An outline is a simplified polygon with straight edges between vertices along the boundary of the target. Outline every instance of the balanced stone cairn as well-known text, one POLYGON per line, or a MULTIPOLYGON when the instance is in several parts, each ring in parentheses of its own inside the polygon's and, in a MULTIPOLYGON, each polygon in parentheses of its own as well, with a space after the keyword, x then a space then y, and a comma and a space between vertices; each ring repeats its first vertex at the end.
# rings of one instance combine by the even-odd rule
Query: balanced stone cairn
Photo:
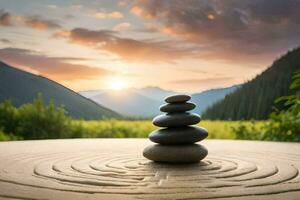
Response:
POLYGON ((191 102, 187 102, 192 98, 188 95, 179 94, 167 97, 164 101, 168 102, 160 107, 160 111, 168 113, 157 116, 153 119, 153 124, 159 127, 167 127, 162 129, 156 130, 150 133, 149 138, 152 142, 159 143, 157 144, 151 145, 145 148, 143 152, 144 157, 157 162, 180 163, 187 163, 198 162, 206 157, 208 153, 207 149, 203 146, 199 144, 193 144, 204 139, 209 135, 206 129, 195 126, 191 126, 200 122, 200 116, 196 114, 187 112, 194 109, 197 106, 191 102))

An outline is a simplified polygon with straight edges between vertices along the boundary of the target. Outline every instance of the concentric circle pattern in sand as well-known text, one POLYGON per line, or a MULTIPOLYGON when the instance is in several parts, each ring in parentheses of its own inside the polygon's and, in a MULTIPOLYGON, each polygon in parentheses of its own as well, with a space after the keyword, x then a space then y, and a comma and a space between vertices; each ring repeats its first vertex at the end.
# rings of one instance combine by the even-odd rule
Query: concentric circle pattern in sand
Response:
POLYGON ((142 150, 149 143, 145 140, 131 139, 125 140, 102 139, 84 140, 68 140, 9 142, 0 143, 0 198, 25 199, 144 199, 213 199, 218 198, 259 199, 294 198, 300 195, 300 148, 299 144, 262 142, 228 141, 215 141, 209 140, 203 143, 209 149, 209 154, 205 160, 197 164, 175 165, 154 163, 142 157, 142 150))

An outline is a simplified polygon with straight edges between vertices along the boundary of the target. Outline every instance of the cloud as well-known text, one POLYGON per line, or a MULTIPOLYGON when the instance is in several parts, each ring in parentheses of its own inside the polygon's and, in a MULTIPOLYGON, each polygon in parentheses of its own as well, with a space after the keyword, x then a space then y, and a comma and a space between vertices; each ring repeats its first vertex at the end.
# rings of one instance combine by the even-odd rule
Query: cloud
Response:
POLYGON ((13 25, 12 18, 11 14, 8 12, 2 9, 0 9, 0 26, 11 26, 13 25))
POLYGON ((70 7, 70 9, 75 10, 79 10, 83 8, 84 6, 80 4, 72 4, 70 7))
POLYGON ((122 0, 118 2, 118 6, 123 7, 128 5, 128 2, 126 0, 122 0))
POLYGON ((195 88, 197 92, 198 91, 202 91, 214 88, 217 88, 230 86, 237 83, 237 79, 233 77, 224 76, 222 77, 209 78, 195 79, 187 79, 171 81, 167 83, 173 87, 183 89, 181 90, 186 90, 186 88, 195 88))
POLYGON ((0 42, 4 44, 8 44, 13 43, 9 40, 4 38, 2 38, 1 37, 0 42))
POLYGON ((233 82, 231 81, 235 79, 232 77, 217 77, 215 78, 194 79, 189 79, 179 80, 171 81, 168 83, 175 84, 192 85, 210 85, 214 84, 218 85, 223 84, 229 82, 233 82))
POLYGON ((127 29, 132 25, 130 23, 124 22, 125 23, 121 23, 114 26, 113 29, 114 30, 118 31, 127 29))
POLYGON ((57 81, 68 80, 76 80, 94 78, 98 78, 105 75, 112 73, 104 69, 91 67, 89 66, 78 64, 72 64, 68 61, 75 61, 79 59, 67 58, 51 57, 44 55, 38 52, 25 49, 13 48, 4 48, 0 50, 0 58, 1 60, 19 68, 28 69, 33 72, 43 75, 57 81))
POLYGON ((138 16, 143 16, 143 14, 145 18, 146 14, 145 16, 143 10, 141 7, 137 6, 133 6, 130 11, 132 13, 138 16))
POLYGON ((203 58, 228 59, 232 61, 236 59, 248 62, 254 59, 260 59, 272 57, 285 50, 296 46, 300 44, 300 0, 228 0, 224 1, 220 0, 166 0, 162 1, 150 0, 136 0, 131 6, 131 13, 153 22, 160 32, 182 39, 199 46, 199 56, 203 58))
POLYGON ((52 9, 57 9, 59 7, 57 5, 51 4, 50 5, 46 5, 47 8, 52 9))
POLYGON ((47 20, 43 19, 39 16, 30 16, 28 17, 23 17, 23 21, 25 25, 34 29, 42 30, 55 29, 62 27, 56 22, 52 20, 47 20))
POLYGON ((117 11, 107 12, 99 12, 101 11, 97 12, 94 14, 94 17, 102 19, 111 18, 116 18, 121 19, 119 18, 124 18, 124 16, 121 12, 117 11))
POLYGON ((133 61, 168 62, 172 62, 176 60, 186 56, 190 53, 188 48, 182 48, 176 47, 173 42, 167 41, 140 40, 128 38, 120 37, 116 31, 104 30, 91 30, 83 28, 76 28, 69 31, 62 31, 55 34, 54 36, 60 38, 64 38, 69 40, 69 42, 87 46, 100 50, 103 50, 114 54, 125 60, 129 61, 133 61))
POLYGON ((23 25, 27 27, 40 30, 57 29, 61 27, 59 23, 53 20, 44 19, 40 16, 21 16, 15 15, 1 9, 0 12, 0 26, 8 26, 23 25))

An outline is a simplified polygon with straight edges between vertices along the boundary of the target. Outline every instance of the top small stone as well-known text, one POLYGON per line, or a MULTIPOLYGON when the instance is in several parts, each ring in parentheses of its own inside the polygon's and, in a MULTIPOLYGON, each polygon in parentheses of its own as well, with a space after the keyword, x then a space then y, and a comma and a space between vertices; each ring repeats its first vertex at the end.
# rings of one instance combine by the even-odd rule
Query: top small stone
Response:
POLYGON ((177 94, 179 95, 175 95, 169 96, 165 98, 165 102, 170 103, 182 103, 190 100, 191 98, 191 96, 182 94, 177 94))

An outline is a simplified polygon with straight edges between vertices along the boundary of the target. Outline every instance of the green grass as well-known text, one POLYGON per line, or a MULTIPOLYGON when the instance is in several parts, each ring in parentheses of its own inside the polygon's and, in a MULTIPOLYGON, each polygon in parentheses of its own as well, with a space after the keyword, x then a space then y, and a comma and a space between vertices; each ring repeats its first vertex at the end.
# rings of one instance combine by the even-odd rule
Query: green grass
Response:
MULTIPOLYGON (((25 104, 18 108, 12 105, 11 101, 6 101, 0 104, 0 140, 4 141, 11 140, 45 139, 74 138, 144 138, 148 137, 149 133, 158 128, 154 126, 150 120, 124 120, 110 119, 94 121, 82 120, 77 120, 72 118, 67 115, 63 107, 56 107, 52 101, 47 106, 43 101, 42 97, 38 97, 36 100, 29 104, 25 104)), ((205 121, 205 120, 198 124, 199 125, 207 129, 209 133, 209 138, 228 139, 233 139, 237 138, 242 139, 255 139, 259 137, 253 137, 261 134, 261 125, 266 122, 257 122, 255 123, 248 121, 241 123, 237 121, 205 121), (235 137, 239 135, 244 137, 235 137)))
MULTIPOLYGON (((152 125, 151 121, 147 120, 139 121, 131 121, 115 120, 93 121, 79 121, 77 120, 72 122, 74 127, 78 127, 78 136, 80 135, 85 138, 134 138, 146 138, 150 132, 159 128, 152 125)), ((197 125, 203 127, 208 130, 209 134, 208 138, 215 139, 235 139, 235 134, 232 129, 238 127, 242 123, 238 121, 206 121, 204 120, 197 125)), ((258 130, 265 122, 261 121, 254 123, 258 130)), ((250 126, 253 124, 249 121, 244 121, 246 122, 242 122, 245 126, 250 126)))
MULTIPOLYGON (((76 120, 68 116, 63 107, 55 107, 54 101, 46 105, 41 97, 29 104, 25 104, 18 108, 12 105, 11 101, 6 101, 0 104, 0 141, 39 139, 79 138, 145 138, 154 130, 159 128, 154 126, 150 120, 118 120, 114 119, 97 121, 76 120)), ((209 138, 214 139, 233 139, 256 140, 289 141, 300 141, 299 130, 299 120, 300 102, 297 95, 288 98, 295 99, 295 104, 286 111, 276 112, 272 113, 269 120, 265 121, 211 121, 205 120, 197 125, 207 129, 209 133, 209 138)))

